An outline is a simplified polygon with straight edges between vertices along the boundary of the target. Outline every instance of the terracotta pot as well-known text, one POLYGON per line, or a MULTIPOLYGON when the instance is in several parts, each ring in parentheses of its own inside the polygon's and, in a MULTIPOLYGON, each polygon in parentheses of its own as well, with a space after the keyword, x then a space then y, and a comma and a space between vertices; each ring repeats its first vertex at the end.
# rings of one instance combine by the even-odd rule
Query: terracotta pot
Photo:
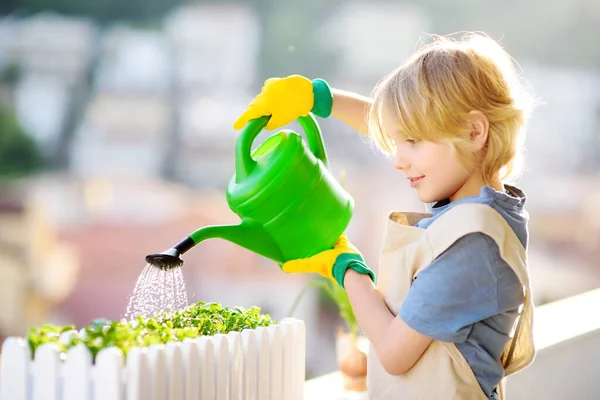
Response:
POLYGON ((342 328, 339 328, 337 333, 336 342, 336 353, 338 366, 343 378, 343 386, 344 390, 349 391, 362 392, 367 390, 367 359, 368 343, 365 337, 353 337, 349 332, 345 332, 342 328))

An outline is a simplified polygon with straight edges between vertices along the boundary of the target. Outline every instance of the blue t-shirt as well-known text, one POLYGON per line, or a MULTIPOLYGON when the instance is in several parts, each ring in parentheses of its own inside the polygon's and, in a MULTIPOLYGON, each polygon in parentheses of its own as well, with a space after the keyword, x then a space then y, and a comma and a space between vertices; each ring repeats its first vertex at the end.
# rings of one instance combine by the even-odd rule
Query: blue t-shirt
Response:
MULTIPOLYGON (((454 343, 467 361, 485 394, 491 399, 497 399, 496 387, 505 374, 500 361, 500 357, 509 338, 510 331, 517 316, 518 308, 524 301, 522 287, 513 269, 501 258, 496 242, 484 233, 473 233, 462 237, 423 270, 414 281, 402 305, 399 315, 411 328, 426 336, 441 341, 454 343)), ((496 191, 489 187, 483 187, 479 195, 463 198, 451 203, 447 200, 436 203, 431 210, 432 216, 420 221, 416 226, 426 228, 446 211, 460 204, 469 203, 479 203, 489 205, 505 218, 525 248, 528 240, 527 222, 529 217, 524 207, 526 196, 520 189, 505 185, 510 194, 496 191)))

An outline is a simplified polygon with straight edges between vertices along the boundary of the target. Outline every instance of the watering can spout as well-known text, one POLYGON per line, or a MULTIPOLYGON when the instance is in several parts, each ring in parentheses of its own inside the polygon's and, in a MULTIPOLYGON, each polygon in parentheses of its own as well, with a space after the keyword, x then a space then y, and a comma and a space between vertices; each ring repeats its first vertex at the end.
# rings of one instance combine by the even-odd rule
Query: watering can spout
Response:
POLYGON ((173 247, 161 253, 146 255, 146 261, 150 264, 162 269, 170 269, 182 266, 183 262, 180 256, 202 241, 213 238, 220 238, 229 241, 256 253, 280 263, 284 263, 284 258, 280 249, 273 239, 261 225, 251 220, 245 219, 238 225, 223 225, 207 226, 197 230, 173 247))

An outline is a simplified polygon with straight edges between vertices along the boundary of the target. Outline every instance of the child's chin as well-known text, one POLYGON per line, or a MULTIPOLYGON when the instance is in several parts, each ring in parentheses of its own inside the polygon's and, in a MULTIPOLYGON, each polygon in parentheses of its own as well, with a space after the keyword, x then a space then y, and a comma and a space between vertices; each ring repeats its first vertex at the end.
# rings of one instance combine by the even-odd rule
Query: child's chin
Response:
POLYGON ((421 202, 424 203, 431 203, 435 201, 436 200, 432 200, 432 196, 426 193, 418 192, 417 193, 418 197, 421 202))
POLYGON ((419 200, 423 203, 435 203, 441 200, 436 196, 428 193, 424 193, 418 192, 418 196, 419 200))

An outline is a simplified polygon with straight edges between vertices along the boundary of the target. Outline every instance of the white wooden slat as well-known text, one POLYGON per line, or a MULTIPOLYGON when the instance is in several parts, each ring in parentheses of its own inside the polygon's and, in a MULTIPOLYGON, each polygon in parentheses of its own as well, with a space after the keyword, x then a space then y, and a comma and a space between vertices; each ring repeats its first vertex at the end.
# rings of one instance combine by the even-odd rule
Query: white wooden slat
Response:
POLYGON ((200 353, 200 373, 201 377, 200 382, 200 400, 214 400, 216 397, 216 380, 215 367, 216 363, 215 344, 211 337, 203 336, 198 339, 198 346, 200 353))
POLYGON ((201 381, 200 368, 200 351, 198 341, 197 339, 186 338, 183 342, 181 347, 182 351, 185 387, 185 400, 200 400, 200 385, 201 381))
POLYGON ((304 321, 300 320, 296 320, 296 325, 297 329, 296 336, 297 345, 296 348, 297 370, 297 388, 296 392, 298 400, 304 400, 304 390, 306 378, 306 327, 304 321))
POLYGON ((295 318, 287 318, 281 321, 283 323, 291 323, 294 328, 294 395, 293 400, 304 400, 304 390, 305 378, 306 342, 305 325, 303 321, 295 318))
POLYGON ((244 400, 244 389, 243 352, 242 337, 240 332, 232 331, 227 334, 229 344, 230 380, 230 400, 244 400))
POLYGON ((28 343, 23 339, 19 338, 9 337, 3 342, 0 358, 0 400, 27 400, 29 395, 28 379, 31 366, 31 352, 28 343))
POLYGON ((123 400, 122 376, 123 356, 122 352, 117 347, 110 347, 100 350, 96 357, 96 364, 94 368, 94 399, 100 399, 123 400))
POLYGON ((165 400, 167 397, 167 380, 166 361, 165 346, 160 344, 150 345, 148 349, 148 363, 150 375, 150 385, 149 383, 151 400, 165 400))
POLYGON ((269 332, 270 346, 271 357, 270 358, 270 384, 271 400, 282 399, 282 381, 283 353, 282 330, 279 325, 272 325, 266 328, 269 332))
POLYGON ((258 382, 257 339, 255 330, 245 329, 241 332, 243 345, 244 361, 243 369, 244 371, 244 400, 258 400, 258 382))
POLYGON ((126 391, 126 400, 145 400, 149 399, 149 381, 148 360, 147 358, 148 354, 146 349, 135 347, 128 351, 126 363, 126 372, 127 370, 126 380, 127 384, 126 391))
POLYGON ((44 344, 37 348, 34 356, 33 369, 33 400, 59 400, 61 394, 61 363, 58 348, 55 344, 44 344))
POLYGON ((294 395, 294 373, 295 375, 294 366, 294 326, 288 322, 284 322, 280 324, 282 331, 282 397, 284 399, 293 399, 294 395))
POLYGON ((166 345, 167 365, 168 387, 168 400, 181 400, 184 396, 184 389, 183 362, 181 348, 179 342, 168 342, 166 345))
POLYGON ((91 396, 92 382, 92 356, 86 345, 80 344, 71 348, 67 352, 67 357, 63 367, 63 392, 64 400, 92 400, 91 396))
POLYGON ((230 393, 229 372, 229 348, 227 335, 221 334, 217 334, 211 338, 213 339, 215 345, 216 377, 216 400, 229 400, 230 393))
POLYGON ((257 349, 258 355, 257 360, 258 366, 257 371, 258 375, 257 380, 258 388, 258 399, 263 400, 276 400, 271 395, 270 379, 271 361, 270 336, 268 329, 265 327, 257 327, 255 332, 257 337, 257 349))

